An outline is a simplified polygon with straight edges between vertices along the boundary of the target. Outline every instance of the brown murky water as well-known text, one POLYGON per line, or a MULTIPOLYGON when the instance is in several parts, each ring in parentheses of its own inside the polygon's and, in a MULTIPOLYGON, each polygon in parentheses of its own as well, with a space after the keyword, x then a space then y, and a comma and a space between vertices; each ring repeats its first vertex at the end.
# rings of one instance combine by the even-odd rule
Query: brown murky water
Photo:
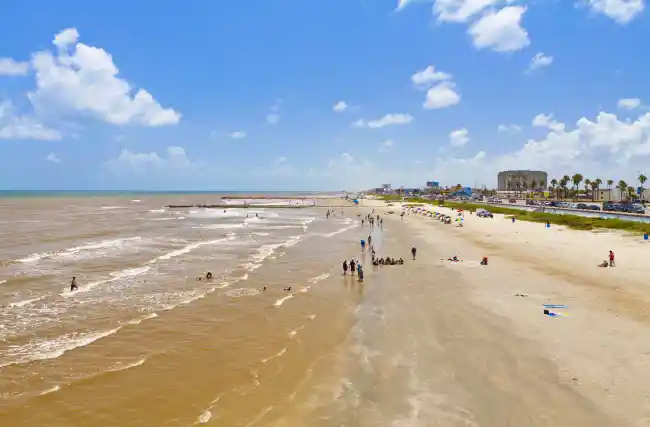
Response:
POLYGON ((338 376, 333 363, 320 361, 339 350, 351 328, 353 313, 363 296, 363 287, 354 279, 340 277, 340 259, 359 255, 360 229, 356 210, 346 208, 327 221, 324 208, 286 209, 163 209, 165 203, 215 203, 208 196, 141 196, 139 201, 129 197, 0 199, 0 377, 0 424, 10 426, 186 426, 200 424, 236 426, 266 425, 302 399, 300 388, 317 377, 338 376), (70 293, 69 282, 74 275, 80 289, 70 293), (207 271, 214 273, 212 281, 196 280, 207 271))

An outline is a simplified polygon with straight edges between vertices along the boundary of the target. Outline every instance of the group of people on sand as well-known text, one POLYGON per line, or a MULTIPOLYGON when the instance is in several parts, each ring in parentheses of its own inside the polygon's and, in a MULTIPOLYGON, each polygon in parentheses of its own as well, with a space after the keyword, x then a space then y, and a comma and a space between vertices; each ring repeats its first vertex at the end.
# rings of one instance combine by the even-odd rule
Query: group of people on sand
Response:
POLYGON ((367 221, 371 228, 374 228, 375 224, 379 227, 383 228, 383 219, 379 217, 381 216, 379 214, 375 214, 374 208, 373 211, 361 219, 361 225, 363 226, 366 221, 367 221))

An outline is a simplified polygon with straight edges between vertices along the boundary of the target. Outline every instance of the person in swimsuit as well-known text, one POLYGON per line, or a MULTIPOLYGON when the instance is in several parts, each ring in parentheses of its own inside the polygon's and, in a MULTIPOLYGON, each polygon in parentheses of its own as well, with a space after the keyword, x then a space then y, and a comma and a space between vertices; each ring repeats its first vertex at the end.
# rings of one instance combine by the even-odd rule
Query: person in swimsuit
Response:
POLYGON ((70 292, 77 290, 78 290, 78 286, 76 281, 76 277, 73 277, 70 286, 70 292))
POLYGON ((343 269, 343 274, 346 275, 347 275, 348 265, 347 260, 344 260, 343 263, 342 267, 343 269))

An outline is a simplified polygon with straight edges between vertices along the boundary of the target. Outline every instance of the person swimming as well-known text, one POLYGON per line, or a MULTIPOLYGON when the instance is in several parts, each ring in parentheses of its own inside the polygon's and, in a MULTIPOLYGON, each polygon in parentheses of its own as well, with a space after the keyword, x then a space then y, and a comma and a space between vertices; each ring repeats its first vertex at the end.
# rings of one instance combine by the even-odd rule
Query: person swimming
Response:
POLYGON ((78 286, 76 281, 76 277, 73 277, 70 286, 70 292, 72 292, 76 290, 78 290, 78 286))
POLYGON ((282 290, 287 291, 291 291, 291 287, 286 287, 282 290))

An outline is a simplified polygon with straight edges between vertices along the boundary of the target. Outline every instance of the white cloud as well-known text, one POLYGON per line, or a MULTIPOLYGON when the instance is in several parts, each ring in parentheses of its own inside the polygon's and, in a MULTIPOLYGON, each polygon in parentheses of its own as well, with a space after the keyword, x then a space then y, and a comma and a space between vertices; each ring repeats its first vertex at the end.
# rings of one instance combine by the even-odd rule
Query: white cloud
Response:
POLYGON ((151 173, 160 173, 171 174, 179 171, 190 170, 193 166, 193 162, 189 160, 183 147, 172 146, 167 148, 166 152, 166 156, 159 156, 157 152, 141 153, 133 152, 127 149, 122 150, 119 157, 115 160, 108 162, 108 166, 116 173, 131 173, 137 175, 147 175, 151 173))
POLYGON ((62 134, 57 130, 51 129, 45 126, 33 117, 15 115, 13 106, 10 101, 5 101, 0 103, 0 139, 25 140, 42 140, 49 141, 62 139, 62 134))
POLYGON ((443 22, 466 22, 468 21, 482 12, 486 9, 502 2, 502 0, 436 0, 433 7, 434 13, 438 15, 438 21, 443 22))
POLYGON ((639 108, 641 105, 641 100, 638 98, 627 98, 623 99, 620 99, 617 104, 618 109, 624 109, 631 110, 639 108))
POLYGON ((462 147, 467 144, 469 140, 468 131, 466 128, 464 128, 457 130, 453 131, 449 134, 450 144, 453 147, 462 147))
POLYGON ((626 24, 643 12, 645 5, 645 0, 586 0, 588 5, 594 12, 608 16, 616 22, 620 24, 626 24))
POLYGON ((423 108, 428 109, 439 109, 449 107, 458 104, 460 101, 460 95, 455 90, 455 84, 451 82, 445 82, 428 89, 425 101, 423 104, 423 108))
POLYGON ((282 156, 279 157, 275 159, 275 161, 276 164, 279 164, 287 162, 287 161, 286 157, 282 156))
POLYGON ((349 108, 349 106, 346 102, 342 101, 338 101, 333 107, 333 111, 339 113, 341 113, 345 111, 349 108))
POLYGON ((388 139, 381 143, 378 150, 381 153, 386 153, 390 151, 394 144, 392 140, 388 139))
POLYGON ((354 126, 359 127, 376 128, 380 128, 391 125, 403 125, 411 123, 414 119, 411 115, 407 114, 397 113, 390 113, 392 114, 387 114, 381 118, 376 120, 365 121, 361 119, 353 123, 354 126))
POLYGON ((456 92, 452 74, 440 71, 436 71, 434 66, 431 65, 423 70, 417 72, 411 77, 411 81, 419 88, 427 89, 426 98, 422 105, 424 109, 437 109, 446 108, 460 103, 460 95, 456 92))
POLYGON ((554 132, 563 132, 565 128, 565 124, 560 122, 555 121, 552 114, 547 115, 543 114, 539 114, 533 118, 532 125, 536 127, 545 127, 549 129, 554 132))
POLYGON ((182 116, 172 109, 164 108, 144 89, 135 90, 128 82, 118 76, 119 72, 110 54, 103 49, 76 42, 79 36, 76 29, 66 29, 55 36, 54 43, 58 48, 55 54, 49 51, 36 52, 32 58, 32 65, 36 74, 37 89, 27 95, 38 112, 45 113, 53 112, 61 115, 82 114, 88 115, 115 125, 138 124, 146 126, 159 126, 177 124, 182 116))
POLYGON ((429 86, 438 82, 452 80, 453 76, 445 72, 440 71, 436 71, 434 65, 429 65, 423 70, 416 72, 411 78, 412 82, 417 86, 429 86))
POLYGON ((52 153, 49 153, 46 157, 46 161, 56 163, 60 163, 61 161, 56 154, 52 153))
POLYGON ((247 134, 245 131, 236 131, 229 134, 229 137, 233 139, 242 139, 246 138, 247 134))
POLYGON ((522 15, 527 11, 526 7, 520 6, 507 6, 496 12, 492 11, 484 15, 477 21, 470 26, 468 32, 473 39, 474 45, 477 49, 490 48, 499 52, 507 52, 519 50, 528 46, 530 42, 527 31, 521 26, 522 15))
POLYGON ((64 49, 69 46, 76 44, 80 36, 76 28, 68 28, 55 35, 55 39, 51 42, 56 46, 60 48, 64 49))
POLYGON ((0 58, 0 75, 11 76, 15 76, 26 75, 29 71, 29 62, 18 62, 11 58, 0 58))
POLYGON ((511 125, 506 125, 502 124, 497 127, 498 132, 515 134, 521 131, 521 127, 517 125, 513 124, 511 125))
POLYGON ((533 57, 527 71, 532 72, 538 70, 538 69, 550 66, 554 61, 554 56, 548 56, 541 52, 539 52, 533 57))

